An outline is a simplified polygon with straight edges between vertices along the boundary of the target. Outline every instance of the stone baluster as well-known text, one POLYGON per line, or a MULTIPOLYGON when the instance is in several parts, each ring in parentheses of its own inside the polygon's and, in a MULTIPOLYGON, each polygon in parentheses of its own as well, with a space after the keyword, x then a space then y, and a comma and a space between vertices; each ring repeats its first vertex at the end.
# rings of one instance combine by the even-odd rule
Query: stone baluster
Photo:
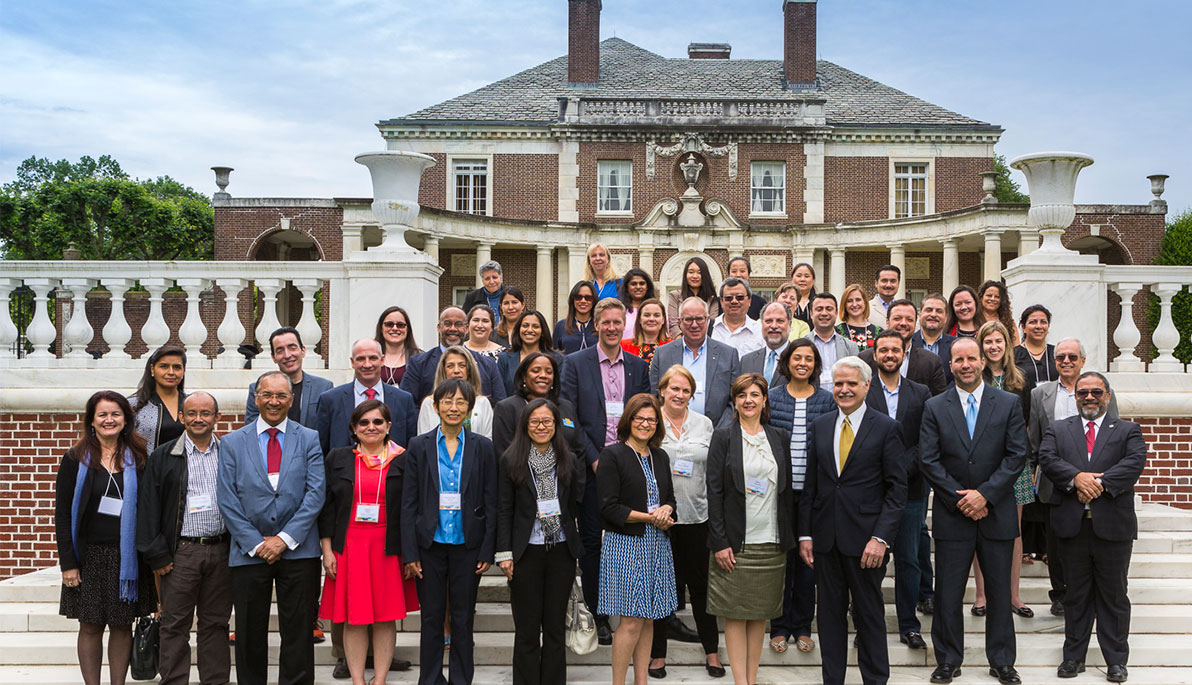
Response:
POLYGON ((1117 283, 1109 285, 1111 289, 1118 294, 1121 300, 1121 314, 1119 323, 1113 333, 1113 340, 1119 349, 1120 353, 1118 357, 1110 363, 1109 368, 1110 372, 1145 372, 1145 363, 1136 355, 1135 350, 1142 338, 1133 316, 1133 299, 1135 295, 1142 287, 1142 283, 1117 283))
POLYGON ((1183 289, 1183 285, 1178 283, 1159 283, 1153 287, 1153 291, 1160 297, 1160 321, 1152 334, 1152 340, 1158 353, 1156 357, 1150 364, 1149 371, 1153 373, 1180 373, 1184 371, 1184 366, 1173 354, 1175 347, 1179 344, 1180 334, 1174 323, 1171 310, 1172 298, 1183 289))
POLYGON ((150 312, 147 319, 141 330, 142 339, 148 349, 148 354, 152 354, 156 349, 167 343, 170 337, 170 331, 163 314, 162 307, 162 300, 164 293, 170 286, 170 280, 161 278, 151 278, 147 279, 141 279, 140 283, 149 293, 150 312))
POLYGON ((239 303, 239 294, 247 287, 248 281, 244 279, 221 279, 215 281, 216 285, 224 291, 225 309, 224 316, 217 330, 217 335, 223 350, 213 362, 213 368, 243 368, 244 358, 239 352, 239 346, 244 342, 246 331, 240 319, 238 307, 239 303))
POLYGON ((71 277, 62 280, 62 287, 72 293, 72 315, 63 330, 65 366, 85 366, 93 358, 85 351, 94 334, 94 330, 89 322, 86 311, 86 294, 97 284, 95 279, 71 277))
POLYGON ((322 286, 322 282, 318 279, 295 279, 291 282, 300 292, 302 296, 302 310, 300 319, 296 327, 307 349, 304 365, 319 369, 323 369, 323 357, 315 352, 315 348, 322 338, 322 329, 316 317, 314 308, 315 298, 322 286))
POLYGON ((0 367, 8 366, 16 358, 13 347, 18 337, 19 332, 11 318, 10 307, 10 294, 21 285, 21 280, 12 278, 0 278, 0 367))
POLYGON ((207 337, 207 330, 201 319, 200 310, 200 295, 208 286, 208 281, 200 278, 183 278, 177 280, 177 285, 186 292, 187 308, 186 316, 178 331, 179 337, 192 361, 205 360, 201 347, 207 337))
POLYGON ((132 337, 132 330, 126 319, 124 310, 125 294, 135 283, 135 279, 123 278, 105 278, 100 282, 111 294, 111 312, 102 332, 104 340, 109 345, 109 351, 104 358, 106 363, 110 360, 119 360, 122 364, 133 360, 126 351, 125 347, 132 337))
POLYGON ((280 279, 258 279, 254 282, 261 295, 261 318, 254 330, 255 338, 263 352, 254 359, 254 368, 267 368, 272 365, 268 351, 268 340, 271 333, 280 327, 277 311, 278 294, 285 285, 285 281, 280 279))
POLYGON ((55 359, 54 355, 49 352, 49 347, 56 337, 56 330, 48 310, 48 297, 57 285, 57 280, 48 278, 31 278, 25 280, 25 285, 32 289, 34 293, 34 315, 26 330, 26 337, 32 346, 33 350, 27 357, 31 360, 36 360, 42 365, 50 365, 55 359))

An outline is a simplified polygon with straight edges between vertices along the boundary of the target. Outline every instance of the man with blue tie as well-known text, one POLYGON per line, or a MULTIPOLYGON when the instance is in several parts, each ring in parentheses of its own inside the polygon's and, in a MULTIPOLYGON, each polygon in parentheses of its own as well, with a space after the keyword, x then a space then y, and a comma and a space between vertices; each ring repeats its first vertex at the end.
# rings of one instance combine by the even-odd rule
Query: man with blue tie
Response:
POLYGON ((258 378, 256 400, 261 413, 256 422, 231 433, 222 439, 217 484, 217 503, 231 538, 229 561, 238 637, 235 648, 236 682, 248 685, 264 685, 267 678, 270 609, 275 588, 278 599, 278 626, 281 638, 278 682, 282 685, 310 684, 314 681, 313 637, 311 631, 320 572, 321 551, 316 521, 324 502, 325 491, 323 455, 315 432, 287 419, 293 398, 289 377, 281 371, 270 371, 258 378))
POLYGON ((740 358, 740 373, 759 373, 768 379, 771 388, 785 383, 785 379, 778 372, 779 360, 789 341, 792 313, 788 306, 779 302, 773 302, 763 307, 760 317, 762 333, 765 347, 751 352, 740 358))

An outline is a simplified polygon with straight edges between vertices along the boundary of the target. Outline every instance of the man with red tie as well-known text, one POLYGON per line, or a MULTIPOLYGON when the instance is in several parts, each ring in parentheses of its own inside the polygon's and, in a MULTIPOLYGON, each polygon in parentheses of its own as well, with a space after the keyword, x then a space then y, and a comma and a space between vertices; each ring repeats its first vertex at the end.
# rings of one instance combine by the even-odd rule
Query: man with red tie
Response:
POLYGON ((1050 497, 1051 511, 1050 520, 1064 564, 1068 591, 1064 598, 1065 638, 1062 661, 1056 675, 1070 679, 1085 670, 1085 658, 1095 618, 1099 644, 1107 666, 1106 679, 1111 682, 1127 681, 1128 637, 1131 607, 1127 594, 1127 580, 1133 541, 1137 536, 1137 520, 1134 508, 1134 486, 1146 464, 1146 447, 1139 424, 1107 416, 1112 395, 1106 378, 1097 372, 1084 372, 1074 386, 1079 415, 1049 424, 1038 450, 1039 467, 1055 485, 1050 497))

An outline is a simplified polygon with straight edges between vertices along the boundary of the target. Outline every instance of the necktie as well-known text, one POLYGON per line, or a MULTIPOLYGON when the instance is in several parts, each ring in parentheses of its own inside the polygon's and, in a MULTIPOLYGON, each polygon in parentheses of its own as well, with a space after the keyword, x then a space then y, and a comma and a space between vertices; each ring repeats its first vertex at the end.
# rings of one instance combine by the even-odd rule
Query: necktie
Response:
POLYGON ((368 388, 364 390, 365 397, 366 395, 367 400, 371 400, 375 399, 376 395, 376 389, 368 388))
POLYGON ((277 428, 272 427, 265 430, 269 437, 267 448, 267 472, 270 474, 279 474, 280 468, 282 453, 280 442, 277 437, 280 432, 277 428))
POLYGON ((846 415, 841 431, 839 447, 839 471, 842 472, 846 462, 854 440, 854 434, 850 419, 846 415))
POLYGON ((1087 430, 1085 435, 1086 439, 1087 451, 1090 458, 1094 448, 1096 437, 1095 423, 1092 421, 1088 421, 1087 430))
POLYGON ((776 363, 777 351, 775 350, 769 350, 766 359, 764 370, 764 375, 768 382, 773 377, 774 369, 776 363))
POLYGON ((975 396, 970 394, 968 397, 967 408, 965 416, 968 432, 971 440, 974 434, 977 417, 977 406, 975 396))

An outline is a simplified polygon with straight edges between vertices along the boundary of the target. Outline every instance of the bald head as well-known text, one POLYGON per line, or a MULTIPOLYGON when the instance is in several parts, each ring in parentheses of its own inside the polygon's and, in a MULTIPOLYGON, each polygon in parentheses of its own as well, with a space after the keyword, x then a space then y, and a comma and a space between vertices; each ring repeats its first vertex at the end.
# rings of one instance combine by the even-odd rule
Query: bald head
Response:
POLYGON ((461 308, 452 306, 444 309, 440 315, 437 326, 440 345, 446 347, 463 344, 464 335, 466 330, 466 315, 461 308))
POLYGON ((380 380, 383 358, 383 352, 379 343, 374 338, 361 338, 353 343, 350 361, 356 378, 367 388, 375 387, 380 380))

